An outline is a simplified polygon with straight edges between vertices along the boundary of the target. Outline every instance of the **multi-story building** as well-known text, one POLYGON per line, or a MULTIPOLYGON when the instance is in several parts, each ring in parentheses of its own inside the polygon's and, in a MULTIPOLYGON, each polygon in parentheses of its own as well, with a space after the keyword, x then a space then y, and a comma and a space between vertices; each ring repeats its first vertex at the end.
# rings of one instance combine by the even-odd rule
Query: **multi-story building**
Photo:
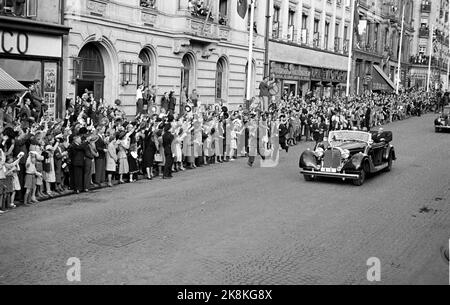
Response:
POLYGON ((284 90, 293 91, 301 95, 309 91, 320 96, 342 95, 346 90, 348 63, 348 55, 351 35, 354 35, 352 66, 350 81, 351 93, 360 94, 366 90, 377 91, 394 90, 396 78, 401 27, 402 7, 405 6, 405 22, 401 60, 401 83, 406 86, 410 48, 410 43, 414 29, 412 25, 413 0, 377 0, 371 1, 363 0, 271 0, 271 41, 269 50, 271 71, 282 81, 284 90), (353 15, 351 9, 353 1, 358 4, 353 15), (355 18, 355 28, 351 29, 351 18, 355 18))
MULTIPOLYGON (((64 1, 10 0, 0 0, 0 67, 16 80, 25 86, 38 80, 41 82, 40 92, 49 106, 49 112, 53 114, 62 113, 63 89, 64 85, 62 81, 63 53, 63 41, 70 30, 64 25, 62 13, 64 1)), ((8 88, 1 88, 2 91, 8 91, 8 88)))
POLYGON ((355 88, 354 93, 359 94, 367 90, 372 91, 388 91, 396 89, 396 83, 398 79, 398 61, 401 60, 400 79, 400 83, 402 87, 407 87, 409 62, 409 57, 414 29, 412 24, 413 16, 413 0, 360 0, 357 13, 358 30, 355 34, 353 70, 352 81, 352 87, 355 88), (403 43, 400 43, 402 20, 404 20, 403 43), (399 58, 400 46, 402 50, 399 58))
POLYGON ((264 20, 266 10, 261 10, 258 3, 255 16, 255 26, 250 28, 249 13, 243 20, 237 13, 238 0, 201 1, 189 0, 114 0, 67 0, 64 18, 67 24, 71 29, 65 52, 65 74, 66 94, 70 97, 80 96, 87 89, 93 92, 96 98, 104 98, 109 104, 120 99, 128 115, 134 114, 136 102, 136 89, 138 84, 157 85, 159 97, 166 92, 175 91, 178 102, 184 85, 189 93, 196 88, 201 96, 201 103, 210 105, 220 99, 228 102, 232 106, 244 103, 246 88, 246 76, 249 69, 252 76, 252 94, 256 94, 256 88, 263 75, 264 57, 264 30, 260 28, 260 20, 264 20), (254 35, 254 45, 253 62, 248 70, 249 32, 252 28, 254 35), (211 2, 210 11, 205 5, 211 2))
POLYGON ((269 47, 270 73, 280 80, 282 89, 279 93, 291 92, 295 94, 304 95, 310 91, 319 96, 329 96, 345 92, 348 58, 351 16, 350 8, 341 0, 270 0, 272 21, 270 27, 271 34, 269 47))
POLYGON ((414 34, 410 60, 411 65, 410 70, 412 86, 419 88, 427 88, 427 84, 429 63, 431 52, 431 66, 430 89, 447 88, 449 82, 447 72, 449 56, 449 0, 422 0, 420 1, 415 1, 414 14, 414 26, 417 30, 414 34))

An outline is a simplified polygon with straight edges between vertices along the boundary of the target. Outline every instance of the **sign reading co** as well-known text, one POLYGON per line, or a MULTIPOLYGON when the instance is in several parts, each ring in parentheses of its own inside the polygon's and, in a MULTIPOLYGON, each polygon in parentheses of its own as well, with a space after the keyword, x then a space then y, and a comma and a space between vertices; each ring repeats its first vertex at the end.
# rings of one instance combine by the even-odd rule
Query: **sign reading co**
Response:
POLYGON ((19 54, 23 55, 27 54, 29 47, 29 37, 26 33, 20 32, 12 32, 8 30, 2 30, 1 33, 1 52, 8 54, 19 54))

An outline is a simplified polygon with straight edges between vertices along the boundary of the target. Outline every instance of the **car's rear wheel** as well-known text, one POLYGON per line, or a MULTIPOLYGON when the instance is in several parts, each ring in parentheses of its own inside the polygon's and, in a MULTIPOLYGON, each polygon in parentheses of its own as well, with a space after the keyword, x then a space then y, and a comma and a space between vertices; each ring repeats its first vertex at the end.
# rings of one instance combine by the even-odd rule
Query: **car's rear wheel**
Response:
POLYGON ((314 176, 310 175, 304 174, 304 177, 305 181, 309 182, 314 181, 314 176))
POLYGON ((363 169, 362 169, 359 174, 359 177, 357 179, 353 180, 353 184, 356 186, 362 186, 364 183, 366 179, 366 171, 363 169))

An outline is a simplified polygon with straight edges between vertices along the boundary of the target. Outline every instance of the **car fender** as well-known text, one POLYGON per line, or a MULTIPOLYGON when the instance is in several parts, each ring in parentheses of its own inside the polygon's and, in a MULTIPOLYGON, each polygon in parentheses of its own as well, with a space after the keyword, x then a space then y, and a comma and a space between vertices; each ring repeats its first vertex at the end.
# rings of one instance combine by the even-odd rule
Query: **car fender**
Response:
POLYGON ((346 170, 357 171, 361 170, 362 167, 365 161, 368 160, 368 156, 367 155, 362 153, 357 153, 359 154, 355 154, 345 165, 343 169, 346 170))
POLYGON ((391 145, 389 145, 385 152, 384 157, 383 155, 384 160, 388 160, 389 158, 389 156, 392 152, 393 160, 396 160, 395 148, 391 145))
POLYGON ((309 150, 307 150, 301 155, 299 163, 299 167, 303 169, 308 168, 317 168, 318 163, 317 158, 313 151, 309 150))

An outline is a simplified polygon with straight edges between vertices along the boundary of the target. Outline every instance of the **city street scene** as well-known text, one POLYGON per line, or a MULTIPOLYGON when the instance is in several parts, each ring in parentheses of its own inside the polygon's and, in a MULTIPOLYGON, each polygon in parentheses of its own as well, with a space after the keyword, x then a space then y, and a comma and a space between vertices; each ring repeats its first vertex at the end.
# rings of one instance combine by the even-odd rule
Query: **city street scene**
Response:
POLYGON ((450 203, 450 0, 219 0, 0 0, 0 274, 0 285, 169 285, 189 287, 169 297, 173 300, 207 302, 230 300, 266 301, 276 299, 271 290, 234 291, 217 296, 201 286, 271 285, 449 285, 450 203))

